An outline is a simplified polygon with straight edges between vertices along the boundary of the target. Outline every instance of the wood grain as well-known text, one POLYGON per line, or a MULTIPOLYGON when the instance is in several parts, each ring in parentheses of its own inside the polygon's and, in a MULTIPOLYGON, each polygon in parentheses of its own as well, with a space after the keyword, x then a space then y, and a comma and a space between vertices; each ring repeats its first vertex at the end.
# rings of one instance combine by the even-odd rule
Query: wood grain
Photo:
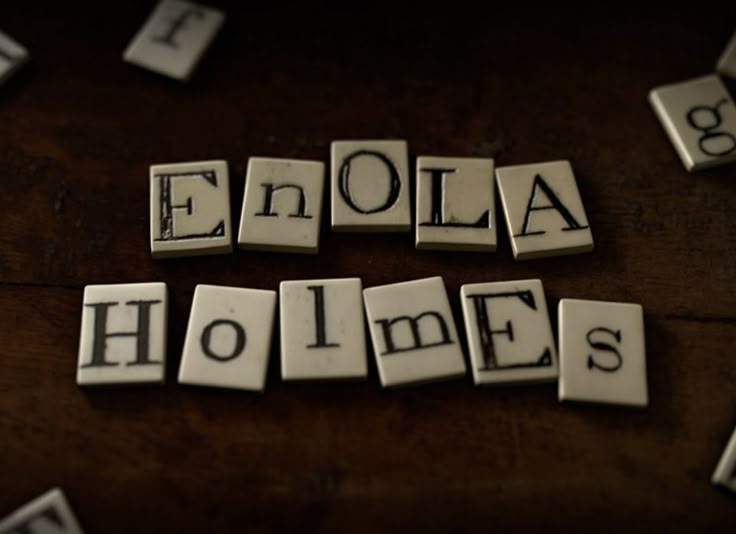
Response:
POLYGON ((710 73, 736 19, 733 5, 713 3, 667 9, 497 7, 471 12, 470 4, 344 7, 328 2, 278 2, 246 7, 224 3, 230 21, 190 85, 181 85, 122 63, 122 51, 153 5, 144 1, 105 5, 103 18, 98 3, 37 3, 4 11, 2 29, 29 48, 35 63, 0 90, 0 516, 56 484, 63 487, 88 532, 366 531, 476 531, 483 529, 727 531, 736 511, 736 498, 711 487, 708 479, 736 422, 736 294, 736 183, 734 166, 688 175, 645 100, 651 87, 710 73), (175 379, 194 285, 204 283, 275 289, 282 279, 360 275, 366 286, 437 275, 443 275, 459 320, 458 288, 464 283, 537 277, 543 280, 554 321, 559 297, 641 302, 646 310, 650 407, 644 411, 558 405, 554 386, 475 389, 470 379, 396 391, 380 390, 374 367, 366 384, 283 385, 275 358, 262 396, 176 386, 175 379), (327 160, 330 140, 342 138, 404 138, 415 155, 493 156, 500 165, 570 158, 574 166, 596 243, 594 254, 516 263, 501 222, 497 254, 417 252, 409 235, 334 235, 325 223, 318 257, 237 252, 230 256, 153 261, 148 250, 148 166, 155 163, 220 158, 230 161, 233 214, 238 223, 247 158, 254 155, 327 160), (85 284, 165 280, 171 294, 168 379, 165 387, 107 391, 81 391, 74 383, 82 291, 85 284))

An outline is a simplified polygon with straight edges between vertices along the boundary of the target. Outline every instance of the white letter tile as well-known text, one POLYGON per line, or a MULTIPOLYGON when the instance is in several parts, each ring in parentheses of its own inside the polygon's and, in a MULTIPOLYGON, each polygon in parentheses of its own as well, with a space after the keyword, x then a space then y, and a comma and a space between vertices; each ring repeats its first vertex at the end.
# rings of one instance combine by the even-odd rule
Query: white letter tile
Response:
POLYGON ((711 75, 679 83, 656 88, 650 92, 649 101, 687 170, 695 171, 736 161, 736 107, 727 89, 717 75, 711 75))
POLYGON ((232 247, 228 168, 225 160, 155 165, 150 167, 150 247, 154 258, 230 253, 232 247))
POLYGON ((0 31, 0 85, 11 77, 19 68, 29 60, 29 55, 26 49, 7 35, 0 31))
POLYGON ((736 32, 735 32, 720 57, 717 64, 717 71, 732 78, 736 78, 736 32))
POLYGON ((178 381, 183 384, 247 390, 260 392, 264 390, 268 363, 270 354, 276 305, 276 292, 272 291, 208 285, 198 285, 195 289, 179 372, 178 381))
POLYGON ((475 385, 541 382, 556 381, 558 374, 557 353, 543 288, 541 280, 517 281, 471 284, 461 286, 461 301, 475 385))
POLYGON ((465 372, 465 364, 443 279, 438 277, 369 288, 363 291, 370 332, 382 385, 386 387, 434 381, 463 376, 465 372))
POLYGON ((502 203, 514 255, 517 260, 590 252, 593 248, 593 239, 571 165, 568 161, 550 162, 497 168, 496 173, 502 203))
POLYGON ((325 166, 323 162, 266 158, 249 158, 238 242, 240 249, 317 254, 318 250, 323 197, 325 166))
POLYGON ((639 407, 647 407, 648 401, 643 311, 641 305, 635 304, 563 299, 559 302, 559 323, 560 365, 559 400, 615 404, 639 407))
POLYGON ((362 286, 360 278, 286 281, 280 283, 281 351, 281 370, 283 380, 317 380, 366 378, 367 374, 367 359, 362 286))
POLYGON ((494 160, 489 158, 452 158, 423 156, 417 158, 416 173, 417 180, 416 199, 417 212, 416 249, 479 251, 496 251, 494 160))
POLYGON ((332 227, 335 231, 358 232, 398 232, 409 231, 411 227, 410 190, 407 145, 405 141, 333 141, 331 149, 331 179, 332 227))
POLYGON ((734 430, 712 476, 712 482, 713 484, 722 486, 736 493, 736 430, 734 430))
POLYGON ((163 383, 166 357, 167 323, 167 289, 165 283, 135 283, 111 285, 90 285, 85 287, 76 383, 81 386, 163 383))
POLYGON ((196 67, 225 20, 225 15, 221 10, 182 0, 162 0, 157 6, 143 26, 135 36, 122 56, 125 61, 178 80, 189 81, 196 67))
POLYGON ((61 489, 54 488, 20 508, 4 519, 0 520, 0 533, 5 534, 83 534, 82 530, 61 489))

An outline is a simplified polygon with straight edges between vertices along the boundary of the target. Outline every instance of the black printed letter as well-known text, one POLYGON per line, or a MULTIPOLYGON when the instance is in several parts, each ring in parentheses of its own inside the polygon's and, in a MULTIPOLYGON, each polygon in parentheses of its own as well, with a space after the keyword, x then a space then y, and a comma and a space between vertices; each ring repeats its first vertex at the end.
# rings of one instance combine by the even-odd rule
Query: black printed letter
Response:
POLYGON ((222 362, 232 360, 240 355, 244 349, 246 344, 246 336, 244 328, 238 323, 232 320, 226 319, 217 319, 209 323, 203 330, 200 340, 202 350, 207 357, 222 362), (224 355, 216 354, 211 347, 211 338, 212 330, 219 326, 229 326, 235 331, 235 342, 231 353, 224 355))
POLYGON ((693 128, 703 133, 697 142, 702 152, 710 156, 715 157, 727 155, 736 150, 736 137, 727 132, 713 130, 721 126, 722 120, 719 107, 728 102, 725 98, 716 103, 714 106, 697 106, 690 109, 686 116, 688 124, 693 128), (710 114, 710 120, 705 116, 710 114), (703 120, 696 120, 700 116, 703 120), (710 142, 710 147, 705 143, 710 142), (722 146, 718 146, 719 140, 722 146))
POLYGON ((445 178, 447 174, 455 173, 457 169, 426 168, 419 171, 430 173, 432 182, 431 187, 431 217, 430 221, 420 223, 420 226, 436 226, 451 227, 474 228, 489 228, 489 210, 485 211, 475 223, 465 223, 452 220, 446 222, 444 209, 445 199, 445 178))
POLYGON ((619 345, 621 342, 622 336, 620 330, 616 331, 603 327, 599 327, 591 330, 587 333, 586 338, 592 348, 599 350, 613 353, 615 359, 615 363, 603 365, 595 361, 592 353, 588 358, 588 368, 591 369, 595 368, 607 372, 613 372, 619 369, 622 364, 622 356, 616 348, 608 342, 602 341, 597 341, 592 339, 592 335, 601 332, 614 338, 619 345))
POLYGON ((510 321, 506 321, 506 328, 498 330, 492 330, 487 305, 487 299, 496 298, 512 298, 517 297, 531 309, 538 310, 532 291, 525 291, 468 295, 467 297, 473 301, 476 321, 478 328, 483 358, 483 366, 479 370, 486 370, 551 366, 551 350, 547 347, 542 355, 533 362, 507 365, 498 365, 493 339, 493 335, 507 335, 510 341, 514 341, 514 332, 510 321))
POLYGON ((164 35, 153 38, 153 41, 162 44, 164 44, 173 48, 178 48, 178 44, 174 40, 176 33, 183 28, 189 18, 192 17, 200 19, 204 19, 204 14, 201 10, 189 8, 187 8, 179 14, 179 16, 171 21, 171 24, 168 30, 164 35))
POLYGON ((386 156, 379 152, 368 150, 360 150, 349 155, 345 158, 339 171, 339 190, 340 194, 346 203, 355 211, 359 213, 368 214, 376 213, 390 209, 395 203, 398 200, 401 188, 401 182, 398 170, 392 161, 386 156), (389 190, 386 200, 383 204, 371 209, 359 207, 352 198, 349 185, 350 169, 351 161, 359 157, 374 157, 385 164, 389 172, 390 177, 389 190))
POLYGON ((386 349, 381 355, 385 355, 444 345, 453 343, 445 320, 439 312, 433 311, 426 311, 414 317, 406 316, 402 316, 391 319, 385 319, 375 320, 376 323, 381 325, 386 349), (429 343, 424 343, 419 328, 419 321, 425 317, 433 317, 438 325, 441 339, 437 341, 429 343), (409 326, 413 341, 413 345, 405 347, 396 347, 393 338, 393 329, 397 323, 401 323, 406 322, 409 326))
POLYGON ((306 197, 305 192, 302 186, 294 184, 285 184, 276 186, 270 183, 265 183, 261 184, 265 189, 263 211, 255 214, 255 216, 274 217, 278 217, 278 214, 272 211, 273 196, 277 191, 292 189, 298 191, 299 197, 296 213, 289 214, 288 217, 311 219, 311 215, 306 214, 306 197))
POLYGON ((118 302, 105 302, 86 304, 84 305, 94 309, 95 316, 94 321, 93 348, 91 362, 82 366, 81 368, 115 366, 119 364, 105 361, 107 339, 113 337, 134 337, 136 341, 136 356, 135 361, 128 363, 127 366, 157 364, 161 364, 161 361, 154 361, 149 359, 150 309, 152 305, 161 304, 161 300, 126 301, 126 305, 138 307, 138 313, 137 330, 130 332, 107 332, 107 320, 109 307, 118 306, 118 302))
POLYGON ((185 210, 187 215, 191 216, 194 210, 192 197, 188 197, 184 204, 173 205, 172 178, 186 178, 201 177, 213 186, 217 188, 217 180, 215 171, 181 173, 169 174, 158 174, 154 177, 160 180, 160 194, 159 198, 160 212, 160 237, 155 241, 170 241, 211 237, 223 237, 225 233, 225 220, 220 220, 216 226, 208 233, 182 235, 174 235, 174 210, 185 210))
POLYGON ((324 294, 324 285, 318 285, 316 286, 308 286, 307 289, 314 292, 315 306, 316 343, 307 345, 307 348, 315 348, 338 347, 341 345, 335 343, 328 343, 327 340, 325 315, 324 294))
POLYGON ((568 226, 561 229, 564 231, 570 231, 586 229, 589 226, 582 226, 578 222, 567 208, 560 200, 541 175, 537 174, 535 177, 522 228, 521 233, 513 237, 522 237, 530 235, 537 235, 546 233, 543 230, 534 232, 529 232, 530 215, 534 211, 538 211, 552 209, 556 210, 563 218, 568 226), (538 206, 534 206, 538 188, 543 192, 551 203, 550 205, 538 206))

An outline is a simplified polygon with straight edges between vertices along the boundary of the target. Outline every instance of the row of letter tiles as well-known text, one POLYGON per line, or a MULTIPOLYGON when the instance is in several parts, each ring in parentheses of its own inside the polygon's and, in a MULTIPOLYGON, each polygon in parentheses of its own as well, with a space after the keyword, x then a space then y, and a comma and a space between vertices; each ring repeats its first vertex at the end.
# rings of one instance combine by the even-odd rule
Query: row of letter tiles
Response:
POLYGON ((736 493, 736 429, 735 429, 718 463, 711 480, 713 484, 722 486, 736 493))
POLYGON ((664 129, 688 171, 696 171, 736 161, 736 109, 734 102, 724 84, 717 75, 710 75, 679 83, 656 88, 650 92, 649 100, 664 129))
POLYGON ((717 71, 732 78, 736 78, 736 32, 735 32, 720 57, 717 64, 717 71))
MULTIPOLYGON (((586 252, 593 250, 593 239, 571 165, 568 161, 562 161, 498 168, 494 179, 494 160, 489 158, 445 158, 420 156, 417 160, 416 204, 417 208, 416 249, 494 251, 497 243, 494 186, 498 183, 515 259, 525 259, 586 252)), ((228 163, 216 161, 153 165, 150 170, 150 246, 154 258, 231 252, 232 233, 230 219, 228 163)), ((323 162, 254 157, 249 158, 238 240, 241 249, 317 254, 326 170, 323 162)), ((332 163, 332 206, 333 228, 338 231, 372 231, 407 230, 411 227, 407 147, 404 141, 333 142, 332 163)))
POLYGON ((0 31, 0 85, 11 77, 22 65, 28 61, 29 55, 26 49, 7 35, 0 31))
MULTIPOLYGON (((435 277, 364 289, 358 278, 286 281, 280 287, 280 320, 281 370, 284 381, 366 379, 367 361, 365 322, 366 315, 382 386, 388 387, 428 382, 463 376, 467 368, 442 277, 435 277)), ((643 315, 640 305, 564 299, 559 304, 559 400, 647 406, 646 370, 643 315)), ((474 383, 482 384, 550 382, 558 378, 558 358, 542 284, 539 279, 463 285, 460 294, 474 383)), ((275 320, 277 292, 200 284, 195 290, 179 374, 179 383, 260 391, 264 389, 275 320)), ((166 323, 166 286, 161 283, 88 286, 85 291, 77 377, 78 385, 105 385, 160 382, 164 381, 166 323)))
POLYGON ((124 61, 181 81, 188 81, 202 57, 224 23, 225 15, 221 10, 181 0, 163 0, 156 7, 123 54, 124 61))
POLYGON ((0 534, 55 534, 59 533, 70 534, 82 534, 83 532, 62 491, 58 488, 54 488, 18 509, 10 515, 0 521, 0 534))

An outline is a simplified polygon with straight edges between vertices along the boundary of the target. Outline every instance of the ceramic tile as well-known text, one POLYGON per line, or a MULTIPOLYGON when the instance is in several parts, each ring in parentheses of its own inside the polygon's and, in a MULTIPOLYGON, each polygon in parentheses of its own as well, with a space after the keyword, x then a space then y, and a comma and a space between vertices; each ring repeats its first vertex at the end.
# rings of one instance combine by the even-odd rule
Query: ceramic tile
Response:
POLYGON ((325 174, 325 166, 323 162, 266 158, 249 158, 238 242, 241 249, 317 254, 318 250, 325 174))
POLYGON ((219 31, 225 19, 225 14, 221 10, 187 1, 177 0, 164 0, 159 3, 143 26, 135 36, 122 56, 125 61, 178 80, 188 81, 209 46, 219 31))
POLYGON ((281 353, 281 370, 283 380, 355 379, 367 377, 367 360, 362 286, 360 278, 286 281, 280 283, 281 353))
POLYGON ((410 180, 408 164, 408 151, 406 142, 397 140, 379 141, 364 140, 366 141, 334 141, 331 147, 331 171, 332 228, 336 231, 359 232, 396 232, 409 231, 411 226, 410 195, 410 180))
POLYGON ((150 169, 150 242, 152 257, 159 258, 228 253, 232 251, 232 238, 230 208, 228 168, 224 160, 154 165, 150 169))
POLYGON ((264 391, 271 346, 276 306, 276 292, 272 291, 208 285, 198 285, 195 290, 184 346, 178 381, 183 384, 258 391, 264 391))
POLYGON ((736 493, 736 430, 734 430, 712 476, 712 482, 713 484, 722 486, 736 493))
POLYGON ((496 249, 494 161, 488 158, 454 158, 421 156, 417 158, 416 173, 417 184, 416 195, 417 216, 416 249, 483 251, 492 251, 496 249))
POLYGON ((82 534, 82 530, 62 491, 58 488, 54 488, 14 512, 9 516, 0 521, 0 533, 5 534, 82 534))
POLYGON ((695 171, 736 161, 736 108, 732 99, 723 83, 717 75, 711 75, 679 83, 656 88, 650 92, 649 101, 687 170, 695 171))
POLYGON ((373 346, 382 385, 386 387, 434 381, 463 376, 465 372, 465 363, 442 277, 435 277, 369 288, 364 291, 364 299, 373 346))
POLYGON ((719 59, 717 65, 717 70, 722 74, 736 79, 736 33, 734 33, 719 59))
POLYGON ((0 31, 0 85, 11 77, 20 67, 28 61, 29 55, 26 49, 7 35, 0 31))
POLYGON ((497 181, 514 256, 518 260, 572 254, 593 251, 593 238, 571 166, 568 160, 506 167, 496 169, 497 181))
POLYGON ((524 280, 518 281, 470 284, 461 286, 461 301, 475 385, 501 383, 499 384, 555 381, 558 375, 557 355, 543 287, 540 280, 524 280))
POLYGON ((167 332, 167 288, 165 283, 135 283, 131 284, 87 285, 84 292, 77 374, 77 384, 82 386, 162 383, 164 378, 167 332))
POLYGON ((632 304, 568 299, 562 299, 559 304, 559 347, 560 365, 559 400, 615 404, 643 407, 648 404, 643 310, 639 304, 632 304))

